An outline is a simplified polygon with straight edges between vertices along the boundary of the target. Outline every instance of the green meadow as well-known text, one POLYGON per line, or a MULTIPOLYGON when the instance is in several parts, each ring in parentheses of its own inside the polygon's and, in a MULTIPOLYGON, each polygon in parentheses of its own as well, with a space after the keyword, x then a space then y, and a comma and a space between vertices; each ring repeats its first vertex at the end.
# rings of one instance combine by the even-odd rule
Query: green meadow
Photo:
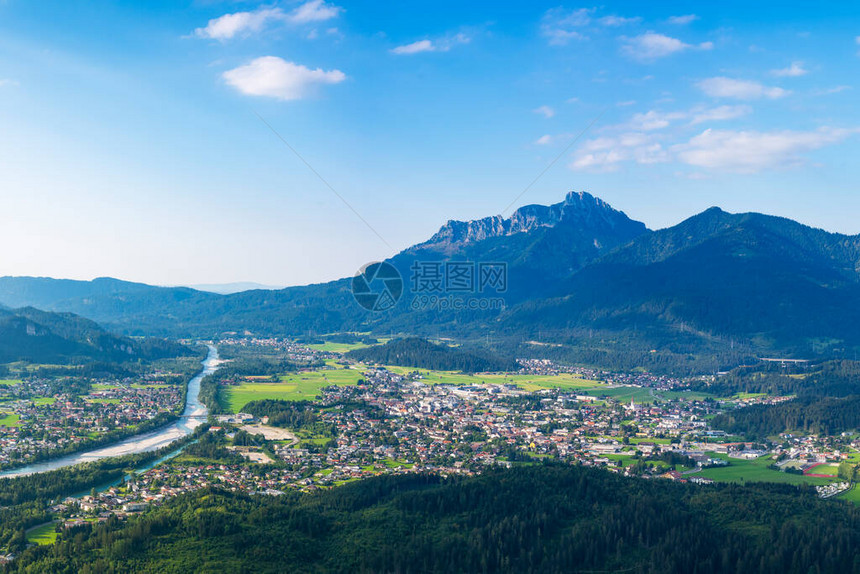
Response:
POLYGON ((13 413, 0 413, 0 426, 11 427, 16 427, 20 426, 20 415, 13 413))
POLYGON ((47 523, 31 530, 27 531, 26 538, 29 543, 40 545, 50 545, 55 543, 57 539, 57 533, 55 530, 55 523, 47 523))
POLYGON ((730 459, 723 455, 709 453, 710 456, 730 461, 730 466, 709 468, 689 476, 700 476, 710 478, 718 482, 744 483, 749 482, 769 482, 774 483, 822 485, 832 483, 834 479, 819 477, 814 477, 783 472, 768 468, 773 462, 771 455, 764 456, 754 460, 730 459))
POLYGON ((361 372, 353 369, 326 370, 303 372, 281 376, 279 383, 251 381, 243 382, 239 385, 230 385, 222 388, 222 405, 230 412, 237 413, 248 403, 254 401, 268 399, 293 401, 304 400, 311 400, 319 396, 322 388, 333 385, 340 386, 354 385, 363 378, 361 372))

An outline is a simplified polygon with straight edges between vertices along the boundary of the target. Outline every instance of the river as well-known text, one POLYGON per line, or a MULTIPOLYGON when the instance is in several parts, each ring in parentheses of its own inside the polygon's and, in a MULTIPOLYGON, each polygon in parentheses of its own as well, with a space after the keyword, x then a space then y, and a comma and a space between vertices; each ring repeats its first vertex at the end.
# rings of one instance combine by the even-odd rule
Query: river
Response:
POLYGON ((46 472, 81 463, 112 457, 157 450, 170 444, 179 439, 192 433, 195 428, 207 420, 208 410, 199 400, 199 393, 202 379, 215 372, 219 363, 218 351, 214 345, 208 345, 208 355, 202 364, 203 370, 188 382, 185 408, 180 418, 176 421, 160 428, 146 433, 132 436, 113 444, 88 451, 80 452, 6 471, 0 473, 0 477, 13 477, 46 472))

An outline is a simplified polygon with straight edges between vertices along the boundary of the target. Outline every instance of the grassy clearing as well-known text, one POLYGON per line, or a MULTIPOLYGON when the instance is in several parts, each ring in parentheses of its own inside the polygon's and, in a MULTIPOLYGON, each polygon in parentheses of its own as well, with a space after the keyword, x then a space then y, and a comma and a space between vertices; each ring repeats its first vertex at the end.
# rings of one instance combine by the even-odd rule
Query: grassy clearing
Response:
POLYGON ((230 412, 237 413, 249 402, 267 399, 292 401, 305 400, 311 400, 319 396, 322 388, 333 385, 340 386, 354 385, 363 377, 359 371, 348 369, 328 370, 306 372, 280 376, 280 382, 244 382, 239 385, 223 387, 222 394, 225 408, 230 412))
POLYGON ((102 398, 86 397, 86 402, 96 404, 119 404, 121 399, 113 398, 102 398))
POLYGON ((855 483, 849 490, 837 496, 836 498, 850 502, 860 506, 860 489, 855 483))
POLYGON ((20 427, 20 415, 13 413, 0 413, 0 426, 11 427, 20 427))
POLYGON ((758 398, 767 396, 767 393, 755 393, 741 392, 732 396, 731 398, 739 400, 744 400, 758 398))
POLYGON ((48 523, 27 531, 26 536, 27 542, 39 545, 50 545, 55 543, 57 539, 57 534, 54 523, 48 523))
POLYGON ((370 346, 364 343, 342 343, 326 342, 322 344, 312 344, 307 346, 310 348, 319 351, 343 354, 352 350, 366 348, 370 346))
POLYGON ((21 380, 7 379, 0 379, 0 386, 10 386, 18 384, 22 382, 21 380))
POLYGON ((652 403, 655 399, 650 390, 643 387, 621 386, 619 387, 602 387, 587 389, 584 390, 584 394, 601 398, 608 398, 616 400, 620 402, 630 402, 631 400, 637 403, 652 403))
POLYGON ((56 397, 37 397, 31 401, 37 406, 50 405, 56 403, 56 397))
POLYGON ((701 476, 713 479, 718 482, 731 482, 735 483, 756 482, 766 482, 777 483, 822 485, 832 483, 834 479, 819 477, 813 477, 782 472, 767 467, 774 462, 770 455, 753 460, 729 459, 723 455, 708 453, 711 457, 724 459, 730 461, 730 466, 705 469, 692 476, 701 476))

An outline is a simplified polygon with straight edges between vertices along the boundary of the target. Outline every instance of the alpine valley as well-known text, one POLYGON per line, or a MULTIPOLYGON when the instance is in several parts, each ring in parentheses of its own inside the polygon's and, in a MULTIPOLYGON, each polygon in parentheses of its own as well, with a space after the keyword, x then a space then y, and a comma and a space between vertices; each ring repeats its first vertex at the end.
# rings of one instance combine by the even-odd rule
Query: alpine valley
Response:
POLYGON ((756 213, 732 214, 713 207, 670 228, 653 231, 587 192, 570 192, 561 203, 548 206, 526 205, 506 217, 495 216, 473 221, 449 221, 431 238, 390 258, 404 279, 405 293, 391 310, 373 314, 357 305, 351 293, 351 278, 320 284, 274 290, 254 290, 224 295, 181 287, 158 287, 106 278, 84 281, 26 277, 0 277, 0 302, 11 309, 30 306, 49 311, 75 313, 125 335, 154 335, 172 337, 211 337, 231 332, 308 337, 343 331, 371 331, 376 334, 403 333, 486 342, 515 356, 545 355, 608 367, 695 371, 722 370, 759 356, 802 357, 853 357, 860 344, 860 308, 854 304, 860 295, 860 236, 848 236, 809 227, 791 220, 756 213), (410 281, 414 263, 430 261, 506 262, 508 285, 500 308, 476 310, 414 309, 410 281))

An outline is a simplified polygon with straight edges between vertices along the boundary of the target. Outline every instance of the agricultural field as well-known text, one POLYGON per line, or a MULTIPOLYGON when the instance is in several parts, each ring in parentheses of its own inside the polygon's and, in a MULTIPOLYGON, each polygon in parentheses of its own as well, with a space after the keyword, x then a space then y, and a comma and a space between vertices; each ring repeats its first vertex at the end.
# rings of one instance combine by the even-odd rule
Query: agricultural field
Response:
POLYGON ((340 386, 354 385, 363 378, 361 372, 353 369, 323 369, 325 370, 303 372, 281 376, 279 382, 246 381, 238 385, 229 385, 224 387, 221 393, 223 406, 228 412, 237 413, 249 402, 267 399, 294 401, 303 400, 311 400, 319 396, 322 388, 333 385, 340 386))
POLYGON ((835 478, 816 477, 787 473, 767 468, 773 461, 770 455, 753 460, 736 459, 713 453, 709 453, 710 456, 730 461, 730 466, 709 468, 689 476, 700 476, 713 479, 718 482, 732 482, 736 483, 755 482, 763 482, 796 484, 824 485, 834 482, 835 478))
POLYGON ((0 379, 0 385, 5 386, 9 386, 17 384, 22 382, 20 380, 8 379, 0 379))
MULTIPOLYGON (((340 343, 329 341, 324 342, 326 343, 318 344, 310 344, 306 346, 312 349, 319 351, 343 354, 353 350, 366 348, 372 346, 362 342, 352 343, 340 343)), ((391 339, 385 338, 378 338, 379 344, 383 344, 389 341, 391 339)))
POLYGON ((392 372, 403 375, 416 372, 422 375, 425 384, 467 385, 484 383, 497 384, 514 384, 528 391, 554 388, 567 389, 589 389, 601 385, 599 381, 589 380, 573 374, 547 375, 521 375, 497 373, 473 375, 449 371, 434 371, 409 367, 391 366, 384 367, 392 372))
POLYGON ((366 348, 370 346, 364 343, 342 343, 326 342, 322 344, 311 344, 306 346, 317 351, 336 353, 342 354, 353 350, 366 348))

